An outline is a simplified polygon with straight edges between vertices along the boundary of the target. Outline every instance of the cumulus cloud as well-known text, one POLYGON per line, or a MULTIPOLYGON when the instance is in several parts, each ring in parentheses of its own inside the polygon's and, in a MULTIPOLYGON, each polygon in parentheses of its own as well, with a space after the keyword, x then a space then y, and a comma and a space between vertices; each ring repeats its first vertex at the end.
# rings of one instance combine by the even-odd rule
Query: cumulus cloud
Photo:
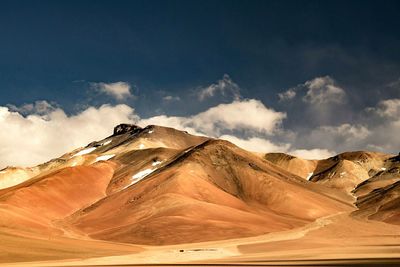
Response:
POLYGON ((97 83, 92 83, 92 87, 96 89, 101 93, 103 93, 113 97, 118 100, 124 100, 124 99, 133 97, 133 96, 130 90, 131 88, 130 84, 126 82, 122 82, 108 83, 101 82, 97 83))
POLYGON ((328 76, 323 77, 318 77, 308 81, 304 84, 307 90, 306 95, 303 97, 303 101, 308 102, 314 104, 320 104, 318 105, 329 103, 343 103, 345 99, 346 95, 345 91, 341 88, 337 86, 332 78, 328 76))
POLYGON ((240 138, 235 136, 229 135, 223 135, 218 138, 229 141, 244 149, 254 152, 266 153, 275 152, 287 152, 290 147, 290 144, 284 143, 280 144, 276 144, 264 138, 255 137, 247 138, 249 139, 244 138, 240 138))
POLYGON ((265 138, 254 137, 246 138, 240 138, 235 136, 229 135, 223 135, 218 138, 229 141, 240 147, 249 151, 262 153, 266 153, 279 152, 286 153, 305 159, 323 159, 328 158, 336 154, 335 152, 327 149, 292 149, 292 145, 288 143, 276 143, 269 140, 265 138))
POLYGON ((44 100, 39 100, 41 101, 36 101, 33 103, 25 104, 19 107, 18 107, 14 105, 8 105, 8 107, 11 111, 18 112, 25 115, 35 113, 35 114, 44 115, 48 114, 53 111, 57 108, 56 104, 52 103, 50 103, 44 100))
POLYGON ((47 114, 43 114, 43 110, 33 108, 30 115, 24 116, 17 111, 14 111, 7 107, 0 107, 0 124, 3 128, 0 132, 0 168, 10 165, 17 166, 27 166, 42 163, 76 148, 84 145, 95 140, 101 139, 111 134, 114 126, 119 123, 124 122, 132 123, 138 120, 132 108, 126 105, 104 105, 98 108, 90 107, 75 115, 67 115, 62 109, 58 108, 45 109, 47 114))
MULTIPOLYGON (((246 131, 252 133, 271 134, 278 129, 286 115, 266 107, 259 100, 249 99, 250 100, 235 101, 229 104, 220 104, 205 111, 192 116, 184 117, 162 115, 144 119, 135 114, 134 109, 126 105, 104 105, 98 108, 90 107, 75 115, 68 115, 60 108, 45 104, 45 102, 38 102, 28 109, 31 113, 25 117, 20 111, 25 110, 26 106, 12 110, 8 107, 0 107, 0 122, 3 130, 0 134, 0 168, 9 165, 31 165, 40 163, 96 140, 103 138, 111 133, 114 126, 122 122, 135 123, 144 126, 151 124, 162 125, 188 131, 194 134, 206 135, 215 137, 219 137, 225 133, 231 133, 235 131, 246 131)), ((252 149, 262 145, 265 150, 276 150, 280 148, 266 140, 254 137, 241 142, 239 138, 227 135, 224 137, 252 149)))
POLYGON ((204 88, 200 88, 197 92, 198 100, 202 101, 208 98, 212 97, 218 93, 222 95, 223 96, 231 95, 235 100, 239 100, 241 96, 240 91, 240 87, 234 82, 232 80, 227 74, 224 74, 223 78, 219 80, 215 83, 208 86, 204 88))
POLYGON ((321 77, 317 77, 300 84, 278 94, 279 100, 278 105, 287 112, 289 119, 286 125, 296 132, 305 127, 314 128, 324 125, 337 125, 349 122, 349 118, 352 118, 354 106, 348 100, 348 96, 345 89, 339 86, 335 80, 329 76, 325 76, 321 77))
POLYGON ((291 88, 284 92, 278 94, 279 100, 282 101, 287 101, 292 99, 295 98, 297 93, 296 92, 294 88, 291 88))
POLYGON ((378 103, 377 107, 367 109, 370 111, 374 111, 375 112, 382 117, 393 118, 399 118, 400 116, 400 99, 390 99, 386 100, 383 100, 378 103))
POLYGON ((140 118, 131 107, 122 104, 114 106, 110 105, 105 105, 98 107, 89 107, 74 115, 67 115, 61 108, 51 105, 46 102, 38 102, 28 108, 25 105, 19 108, 0 107, 0 122, 3 130, 0 134, 0 168, 8 165, 27 166, 39 164, 96 140, 101 139, 111 134, 114 126, 122 122, 133 123, 143 126, 153 124, 171 127, 187 131, 193 134, 210 136, 227 140, 247 150, 258 152, 292 152, 299 156, 325 157, 328 153, 324 150, 296 150, 291 144, 284 142, 272 141, 271 137, 282 131, 282 121, 286 118, 286 114, 267 107, 260 101, 252 99, 234 101, 228 104, 221 104, 194 115, 185 117, 160 115, 148 118, 140 118), (27 115, 22 114, 22 110, 27 110, 31 113, 27 115))
POLYGON ((192 116, 184 117, 162 115, 140 120, 138 125, 145 126, 151 124, 166 126, 186 131, 192 134, 204 135, 222 139, 229 141, 244 149, 255 152, 267 153, 274 152, 281 152, 292 153, 301 157, 316 159, 326 158, 334 154, 334 152, 326 149, 296 149, 294 145, 287 142, 271 141, 274 135, 282 135, 281 123, 286 117, 285 113, 276 111, 263 105, 260 101, 252 99, 236 101, 229 104, 220 104, 205 111, 192 116), (243 132, 249 136, 235 135, 236 132, 243 132))
POLYGON ((286 114, 266 107, 261 101, 253 99, 249 99, 245 100, 238 100, 228 104, 221 104, 193 116, 185 117, 176 117, 158 116, 141 121, 142 124, 159 124, 187 130, 191 128, 198 132, 211 136, 218 136, 225 131, 246 130, 270 134, 279 128, 286 114))
MULTIPOLYGON (((142 118, 135 114, 134 109, 126 105, 104 105, 100 107, 82 107, 82 111, 74 115, 66 114, 57 104, 45 101, 37 101, 32 104, 26 104, 19 107, 11 105, 0 107, 0 124, 2 128, 0 135, 0 168, 9 165, 31 165, 43 162, 95 140, 101 139, 110 134, 114 126, 122 122, 133 123, 145 126, 152 124, 167 126, 187 131, 193 134, 210 136, 227 140, 247 150, 266 153, 271 152, 283 152, 310 159, 326 158, 338 152, 370 149, 387 152, 398 153, 400 142, 398 135, 400 131, 400 99, 396 98, 379 101, 375 106, 368 108, 364 115, 360 114, 354 124, 354 117, 346 113, 345 122, 332 121, 330 116, 339 117, 340 110, 347 111, 341 105, 339 110, 337 105, 346 100, 346 93, 329 76, 312 79, 281 94, 281 99, 293 99, 293 105, 285 105, 287 112, 290 107, 295 108, 293 113, 288 113, 266 106, 259 100, 238 98, 230 103, 218 104, 192 115, 184 116, 159 115, 147 118, 142 118), (294 126, 286 123, 290 120, 297 122, 294 126), (300 113, 298 104, 302 104, 300 113)), ((210 97, 226 89, 214 89, 224 83, 220 81, 207 88, 204 98, 210 97)), ((163 101, 176 101, 179 99, 165 93, 163 101)), ((230 80, 229 75, 222 80, 230 80)))
POLYGON ((372 133, 366 140, 365 145, 367 148, 379 151, 396 153, 397 154, 400 149, 400 139, 398 137, 400 130, 400 98, 394 98, 379 101, 375 107, 366 108, 367 114, 365 120, 368 124, 370 129, 372 133))
POLYGON ((291 100, 295 98, 300 95, 303 95, 302 100, 303 102, 315 105, 338 104, 344 103, 346 99, 346 93, 344 89, 336 85, 334 79, 329 76, 325 76, 323 77, 317 77, 302 84, 296 86, 278 94, 278 96, 280 101, 286 101, 291 100))
POLYGON ((336 153, 333 151, 332 151, 325 149, 308 149, 310 150, 302 149, 297 149, 299 150, 290 151, 289 154, 305 159, 325 159, 334 156, 336 153))
POLYGON ((328 137, 330 133, 336 136, 340 136, 345 138, 345 142, 352 138, 354 138, 358 140, 360 140, 364 139, 372 133, 364 126, 362 125, 352 125, 347 123, 337 126, 322 126, 317 129, 325 133, 326 133, 328 137))
POLYGON ((313 129, 308 129, 304 131, 297 135, 293 143, 299 146, 309 149, 322 148, 332 151, 340 152, 352 150, 356 150, 365 149, 365 145, 368 141, 368 138, 373 135, 373 131, 365 125, 358 124, 354 125, 347 123, 339 125, 332 126, 320 126, 313 129))

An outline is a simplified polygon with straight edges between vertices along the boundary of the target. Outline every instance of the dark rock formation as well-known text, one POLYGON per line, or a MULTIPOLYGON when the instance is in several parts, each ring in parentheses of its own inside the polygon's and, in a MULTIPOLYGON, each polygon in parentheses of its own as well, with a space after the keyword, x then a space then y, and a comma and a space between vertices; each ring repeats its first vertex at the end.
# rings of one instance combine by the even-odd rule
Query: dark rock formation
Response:
POLYGON ((118 124, 114 129, 113 135, 118 135, 123 134, 129 132, 136 133, 143 129, 142 128, 136 125, 130 124, 118 124))

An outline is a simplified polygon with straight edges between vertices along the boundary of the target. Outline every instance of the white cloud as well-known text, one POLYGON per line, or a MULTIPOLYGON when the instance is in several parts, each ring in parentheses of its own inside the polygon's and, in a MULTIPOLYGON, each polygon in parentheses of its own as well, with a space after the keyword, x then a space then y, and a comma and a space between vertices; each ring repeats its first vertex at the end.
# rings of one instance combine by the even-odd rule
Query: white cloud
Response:
POLYGON ((374 111, 379 115, 382 117, 393 118, 399 118, 400 116, 400 99, 387 99, 389 100, 384 100, 379 102, 376 108, 370 108, 367 110, 374 111))
POLYGON ((305 159, 325 159, 330 157, 336 154, 335 152, 325 149, 312 149, 308 150, 304 149, 297 149, 299 150, 290 151, 289 154, 305 159))
POLYGON ((244 149, 248 150, 248 151, 265 153, 278 152, 285 152, 289 150, 290 144, 275 144, 272 142, 268 140, 263 138, 253 137, 246 139, 239 138, 235 136, 229 135, 223 135, 218 138, 229 141, 244 149))
POLYGON ((307 91, 305 96, 303 97, 303 101, 306 102, 320 105, 330 103, 342 103, 345 101, 346 95, 345 91, 341 88, 337 86, 332 78, 328 76, 323 77, 318 77, 304 83, 304 85, 307 91))
POLYGON ((365 126, 361 125, 352 125, 347 123, 337 126, 323 126, 318 129, 326 133, 328 137, 330 135, 329 134, 337 136, 345 137, 346 140, 353 138, 357 139, 358 140, 364 139, 370 135, 371 133, 365 126))
POLYGON ((279 93, 278 96, 280 101, 287 101, 292 99, 295 98, 297 93, 296 92, 294 88, 292 88, 282 93, 279 93))
POLYGON ((35 113, 25 116, 15 111, 11 111, 8 107, 0 107, 0 124, 2 128, 0 132, 0 168, 10 165, 23 166, 27 166, 41 163, 93 141, 101 139, 111 134, 115 125, 122 122, 134 123, 139 118, 134 115, 134 110, 130 107, 126 105, 118 105, 116 106, 104 105, 98 108, 90 107, 78 114, 69 116, 62 109, 58 108, 50 111, 46 115, 35 113))
POLYGON ((268 136, 272 136, 281 131, 281 124, 287 115, 267 107, 257 100, 250 99, 234 101, 229 104, 221 104, 189 117, 167 116, 163 115, 142 119, 134 113, 134 109, 126 105, 104 105, 98 108, 90 107, 75 115, 67 115, 61 108, 55 107, 45 102, 35 103, 32 108, 16 108, 12 110, 7 107, 0 107, 0 123, 2 127, 0 134, 0 168, 10 165, 17 166, 27 166, 39 164, 61 155, 78 147, 83 146, 93 141, 102 139, 111 134, 114 126, 122 122, 135 123, 141 126, 152 124, 167 126, 187 131, 193 134, 210 136, 227 140, 241 147, 250 151, 266 153, 271 152, 287 152, 308 158, 318 158, 325 157, 332 152, 323 149, 303 150, 296 150, 288 143, 271 141, 268 136), (32 114, 25 116, 17 111, 28 110, 32 114), (248 137, 235 136, 235 131, 243 133, 248 137))
POLYGON ((286 101, 291 100, 295 98, 299 95, 303 95, 302 99, 304 103, 311 104, 317 106, 321 106, 325 105, 329 103, 338 104, 344 103, 346 99, 346 93, 344 89, 336 85, 335 81, 329 76, 325 76, 323 77, 317 77, 302 84, 300 84, 283 92, 278 94, 279 101, 286 101))
POLYGON ((265 138, 253 137, 247 139, 234 136, 230 135, 223 135, 218 138, 229 141, 242 148, 249 151, 262 153, 266 153, 279 152, 286 153, 305 159, 323 159, 328 158, 336 154, 334 153, 336 152, 325 149, 295 149, 291 149, 291 144, 287 143, 275 143, 265 138))
POLYGON ((205 135, 227 139, 247 149, 266 152, 288 149, 288 144, 275 144, 259 137, 241 138, 228 134, 234 131, 242 131, 264 135, 273 133, 280 128, 282 121, 286 116, 285 114, 266 107, 258 100, 251 99, 249 100, 235 101, 229 104, 220 104, 205 111, 192 116, 184 117, 160 115, 145 119, 141 119, 134 113, 134 109, 126 105, 104 105, 98 108, 90 107, 75 115, 68 115, 60 108, 50 107, 44 115, 41 109, 30 108, 31 114, 26 116, 7 107, 0 107, 0 123, 2 127, 0 134, 0 168, 9 165, 26 166, 38 164, 59 156, 78 147, 83 146, 95 140, 99 140, 111 134, 114 126, 122 122, 135 123, 144 126, 151 124, 167 126, 187 131, 194 134, 205 135))
POLYGON ((230 95, 232 95, 235 100, 239 100, 241 96, 240 93, 240 88, 234 81, 233 83, 232 79, 226 74, 225 73, 222 79, 217 81, 217 83, 212 84, 209 86, 204 88, 200 88, 197 93, 198 98, 201 102, 202 101, 208 98, 212 97, 218 93, 219 93, 223 96, 230 95))
POLYGON ((131 87, 129 83, 124 82, 106 83, 101 82, 97 83, 92 83, 92 86, 102 93, 107 94, 113 97, 118 100, 123 100, 126 98, 134 97, 133 96, 130 91, 131 87))
POLYGON ((358 124, 354 125, 346 123, 339 125, 321 126, 314 129, 306 129, 296 136, 295 140, 292 141, 293 145, 298 147, 310 149, 321 148, 331 151, 339 151, 343 152, 346 151, 366 149, 366 144, 375 133, 368 125, 364 125, 358 124))
POLYGON ((370 107, 366 109, 368 111, 366 121, 369 125, 370 131, 371 129, 371 134, 366 140, 365 146, 371 149, 384 152, 398 153, 400 146, 400 140, 399 136, 400 128, 400 98, 393 98, 379 101, 375 107, 370 107))
POLYGON ((18 112, 22 114, 30 114, 34 113, 36 114, 45 115, 53 111, 57 108, 55 105, 48 102, 44 100, 39 100, 29 104, 25 104, 20 107, 18 107, 14 105, 8 105, 9 109, 12 111, 18 112))
POLYGON ((258 100, 251 99, 249 100, 235 101, 229 104, 221 104, 195 115, 187 117, 170 116, 162 115, 140 120, 139 123, 142 126, 153 124, 165 126, 187 131, 192 134, 211 136, 229 141, 244 149, 255 152, 267 153, 272 152, 281 152, 292 153, 307 158, 317 159, 329 157, 335 153, 325 149, 313 149, 309 150, 305 149, 297 150, 289 143, 274 142, 268 139, 268 135, 272 135, 276 133, 281 134, 280 129, 282 121, 286 118, 286 114, 266 107, 258 100), (250 132, 250 137, 242 137, 230 134, 231 130, 250 132))
POLYGON ((174 96, 168 95, 166 96, 165 97, 164 95, 163 100, 168 102, 173 101, 179 101, 182 99, 178 96, 174 96))
POLYGON ((158 125, 167 127, 171 127, 179 130, 186 131, 192 134, 199 135, 204 135, 204 133, 199 132, 197 128, 196 130, 190 123, 190 117, 167 116, 165 116, 167 115, 160 115, 156 116, 144 119, 141 119, 138 123, 139 126, 144 127, 148 125, 158 125))
POLYGON ((194 130, 191 132, 202 133, 211 136, 220 136, 224 131, 247 130, 262 133, 271 134, 280 127, 282 120, 286 117, 285 113, 275 111, 275 110, 265 107, 261 101, 251 99, 246 100, 236 101, 229 104, 221 104, 193 116, 187 117, 176 117, 158 116, 140 121, 143 124, 159 124, 185 130, 194 130))

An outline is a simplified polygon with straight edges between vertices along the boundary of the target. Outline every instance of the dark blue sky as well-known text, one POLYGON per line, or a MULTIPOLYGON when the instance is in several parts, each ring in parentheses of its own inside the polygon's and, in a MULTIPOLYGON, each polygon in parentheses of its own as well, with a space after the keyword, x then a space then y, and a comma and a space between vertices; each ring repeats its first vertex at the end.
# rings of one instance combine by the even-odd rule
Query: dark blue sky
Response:
POLYGON ((110 134, 114 126, 122 122, 136 123, 141 125, 158 124, 229 140, 246 149, 262 152, 281 151, 308 158, 323 158, 343 151, 366 150, 398 153, 400 146, 400 21, 400 1, 336 0, 251 1, 247 0, 180 1, 66 0, 24 0, 0 1, 0 166, 37 164, 110 134))
POLYGON ((400 1, 70 1, 64 1, 0 1, 0 105, 12 104, 19 105, 42 99, 56 102, 69 112, 74 112, 77 103, 100 104, 102 100, 94 100, 88 97, 89 82, 110 82, 123 81, 132 84, 138 98, 131 103, 141 114, 152 115, 158 110, 172 114, 186 114, 200 111, 201 106, 180 104, 162 108, 158 106, 161 91, 176 95, 182 95, 200 86, 206 86, 221 78, 226 73, 240 86, 244 97, 260 99, 267 105, 277 107, 277 93, 316 77, 328 75, 334 78, 337 83, 346 88, 355 106, 373 105, 383 94, 390 98, 398 92, 385 89, 385 85, 400 78, 400 1))

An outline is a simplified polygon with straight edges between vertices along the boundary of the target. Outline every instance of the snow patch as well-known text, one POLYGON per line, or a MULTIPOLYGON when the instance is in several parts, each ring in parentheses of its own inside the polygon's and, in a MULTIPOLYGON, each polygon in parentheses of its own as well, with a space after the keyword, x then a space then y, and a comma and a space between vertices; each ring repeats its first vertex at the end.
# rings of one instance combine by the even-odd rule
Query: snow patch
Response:
POLYGON ((146 169, 139 172, 132 176, 131 181, 132 182, 125 187, 125 188, 130 186, 138 182, 143 179, 157 169, 146 169))
MULTIPOLYGON (((149 175, 156 170, 158 169, 156 168, 152 169, 146 169, 139 172, 135 174, 131 177, 131 182, 122 189, 124 189, 134 184, 135 184, 149 175)), ((152 163, 153 167, 154 166, 158 165, 162 163, 162 161, 157 161, 152 163)))
POLYGON ((154 130, 150 130, 148 133, 150 134, 154 132, 154 130))
POLYGON ((144 149, 145 147, 145 145, 144 144, 140 144, 139 147, 139 149, 144 149))
POLYGON ((309 181, 311 177, 312 177, 314 173, 312 172, 310 172, 307 177, 306 179, 309 181))
POLYGON ((152 166, 156 166, 162 163, 162 161, 154 161, 152 164, 152 166))
POLYGON ((73 155, 73 157, 75 156, 79 156, 87 154, 95 150, 97 148, 95 147, 92 147, 82 150, 79 152, 73 155))
POLYGON ((144 170, 139 172, 132 176, 132 179, 142 179, 154 171, 154 169, 146 169, 144 170))
POLYGON ((103 161, 109 160, 110 159, 114 157, 115 155, 116 154, 112 154, 108 155, 103 155, 96 158, 94 162, 103 161))
POLYGON ((112 141, 113 140, 109 140, 101 144, 102 146, 110 144, 112 141))
POLYGON ((387 169, 383 167, 382 166, 381 170, 384 171, 387 169))

